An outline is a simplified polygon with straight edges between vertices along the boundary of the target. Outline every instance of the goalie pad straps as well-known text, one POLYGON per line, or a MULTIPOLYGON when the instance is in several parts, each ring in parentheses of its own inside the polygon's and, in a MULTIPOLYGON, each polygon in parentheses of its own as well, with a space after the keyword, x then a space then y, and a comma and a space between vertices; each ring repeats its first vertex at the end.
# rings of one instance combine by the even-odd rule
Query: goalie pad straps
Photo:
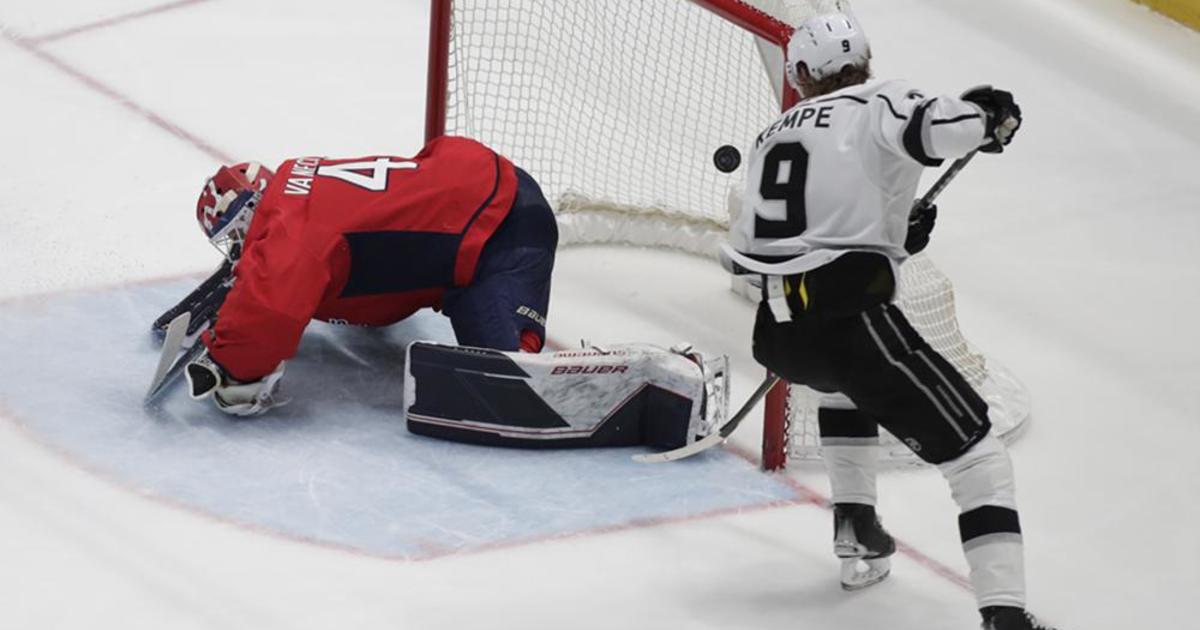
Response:
POLYGON ((667 449, 682 446, 708 434, 725 413, 723 386, 706 388, 706 382, 724 379, 724 357, 706 362, 693 353, 679 354, 644 344, 533 354, 416 342, 409 346, 405 387, 406 420, 409 430, 420 435, 478 444, 535 448, 651 445, 667 449))

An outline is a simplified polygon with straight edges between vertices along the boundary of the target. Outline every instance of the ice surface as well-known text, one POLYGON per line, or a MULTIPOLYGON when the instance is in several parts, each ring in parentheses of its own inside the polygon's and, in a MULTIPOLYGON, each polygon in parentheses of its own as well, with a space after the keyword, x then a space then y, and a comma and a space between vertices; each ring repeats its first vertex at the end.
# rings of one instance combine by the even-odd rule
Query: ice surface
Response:
POLYGON ((454 342, 447 319, 427 310, 392 328, 363 329, 314 323, 307 332, 295 360, 289 362, 281 394, 292 401, 262 418, 242 421, 191 400, 178 382, 150 409, 138 406, 159 352, 145 324, 191 290, 198 280, 188 280, 12 301, 0 307, 0 405, 32 433, 86 465, 138 490, 230 521, 303 539, 386 557, 422 558, 619 527, 802 500, 795 488, 758 472, 752 462, 721 450, 676 466, 637 465, 629 457, 636 449, 537 451, 475 447, 414 436, 405 431, 403 420, 404 347, 415 339, 454 342))
MULTIPOLYGON (((1189 315, 1200 309, 1200 177, 1200 36, 1125 0, 1013 0, 1002 2, 855 0, 854 7, 873 42, 875 72, 947 94, 984 81, 1013 90, 1026 112, 1025 126, 1006 155, 979 159, 947 190, 930 254, 955 283, 964 333, 1015 371, 1033 394, 1035 423, 1013 450, 1026 545, 1031 606, 1063 629, 1194 628, 1190 599, 1200 584, 1200 459, 1200 338, 1189 315)), ((963 630, 977 626, 970 595, 953 578, 963 572, 952 501, 932 470, 889 475, 881 481, 881 512, 890 530, 908 544, 886 583, 855 595, 839 592, 826 511, 808 503, 625 527, 425 561, 384 561, 235 527, 153 500, 111 482, 132 477, 64 452, 27 423, 58 420, 9 409, 0 433, 0 628, 783 628, 963 630)), ((415 152, 422 136, 427 1, 356 0, 341 3, 203 2, 54 41, 37 49, 92 79, 91 85, 14 41, 153 6, 145 2, 68 3, 15 0, 0 7, 0 147, 0 296, 17 297, 202 272, 216 263, 189 216, 199 184, 216 166, 213 153, 163 129, 146 111, 171 121, 222 153, 268 161, 303 153, 415 152), (140 113, 115 99, 114 92, 143 105, 140 113)), ((749 354, 750 309, 727 292, 725 275, 706 262, 673 254, 595 247, 561 252, 548 326, 558 340, 692 342, 730 354, 735 402, 761 377, 749 354)), ((103 441, 112 424, 88 422, 93 408, 111 409, 139 396, 153 353, 148 345, 121 346, 125 356, 145 352, 139 365, 104 364, 87 348, 120 345, 114 340, 31 333, 6 339, 0 362, 6 380, 23 378, 20 355, 32 371, 60 366, 102 390, 115 370, 130 387, 97 402, 51 383, 24 382, 27 392, 55 392, 50 407, 79 412, 70 429, 103 441)), ((136 411, 126 432, 197 430, 187 444, 158 433, 164 448, 233 449, 239 432, 263 447, 279 447, 278 423, 213 425, 205 407, 173 399, 178 415, 153 423, 136 411)), ((380 424, 340 429, 304 452, 321 463, 348 459, 340 440, 386 433, 380 424)), ((115 329, 143 331, 155 309, 131 299, 115 329)), ((328 500, 338 470, 311 475, 318 497, 328 500)), ((782 481, 823 489, 822 475, 801 469, 782 481)), ((734 437, 734 447, 753 452, 758 428, 748 423, 734 437)), ((196 478, 156 480, 198 490, 196 478)), ((351 356, 331 354, 351 374, 357 369, 351 356)), ((295 402, 300 411, 320 403, 316 397, 295 402)), ((337 352, 317 337, 313 348, 337 352)))

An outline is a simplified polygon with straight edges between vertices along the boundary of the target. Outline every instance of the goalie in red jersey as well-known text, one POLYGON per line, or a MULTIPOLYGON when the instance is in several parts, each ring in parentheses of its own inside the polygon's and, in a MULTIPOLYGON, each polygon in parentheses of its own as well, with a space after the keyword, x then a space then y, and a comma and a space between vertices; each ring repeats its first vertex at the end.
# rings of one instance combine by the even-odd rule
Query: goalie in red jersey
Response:
POLYGON ((207 236, 232 264, 233 284, 216 314, 215 324, 201 336, 208 351, 186 367, 193 398, 213 397, 219 409, 235 415, 256 415, 270 409, 285 360, 293 356, 310 319, 365 326, 384 326, 403 320, 422 308, 433 307, 448 315, 460 344, 498 350, 538 352, 543 345, 552 271, 558 235, 554 216, 536 181, 505 158, 478 142, 456 136, 433 139, 415 158, 376 156, 348 159, 309 157, 286 160, 275 173, 253 162, 222 168, 206 184, 197 206, 197 217, 207 236))

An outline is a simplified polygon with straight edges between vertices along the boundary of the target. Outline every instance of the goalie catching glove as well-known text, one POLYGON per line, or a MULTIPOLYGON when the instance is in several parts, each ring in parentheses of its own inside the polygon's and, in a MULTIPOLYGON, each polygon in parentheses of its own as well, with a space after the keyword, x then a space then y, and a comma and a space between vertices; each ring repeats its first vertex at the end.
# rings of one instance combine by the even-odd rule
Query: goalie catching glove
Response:
POLYGON ((261 415, 271 408, 285 405, 288 400, 276 400, 275 396, 285 369, 282 361, 272 373, 257 381, 242 382, 232 378, 206 352, 186 366, 186 374, 189 384, 190 394, 193 399, 200 400, 212 395, 215 405, 222 411, 228 414, 247 417, 261 415))

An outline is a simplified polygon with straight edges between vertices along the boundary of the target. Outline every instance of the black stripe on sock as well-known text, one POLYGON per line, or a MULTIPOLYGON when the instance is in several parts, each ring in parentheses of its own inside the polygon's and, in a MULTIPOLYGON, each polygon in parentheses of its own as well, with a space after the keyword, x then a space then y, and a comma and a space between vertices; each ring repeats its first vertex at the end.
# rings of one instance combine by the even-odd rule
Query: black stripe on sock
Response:
POLYGON ((990 534, 1001 533, 1021 533, 1018 512, 1013 509, 997 506, 984 506, 959 514, 959 526, 961 539, 964 544, 973 539, 990 534))

